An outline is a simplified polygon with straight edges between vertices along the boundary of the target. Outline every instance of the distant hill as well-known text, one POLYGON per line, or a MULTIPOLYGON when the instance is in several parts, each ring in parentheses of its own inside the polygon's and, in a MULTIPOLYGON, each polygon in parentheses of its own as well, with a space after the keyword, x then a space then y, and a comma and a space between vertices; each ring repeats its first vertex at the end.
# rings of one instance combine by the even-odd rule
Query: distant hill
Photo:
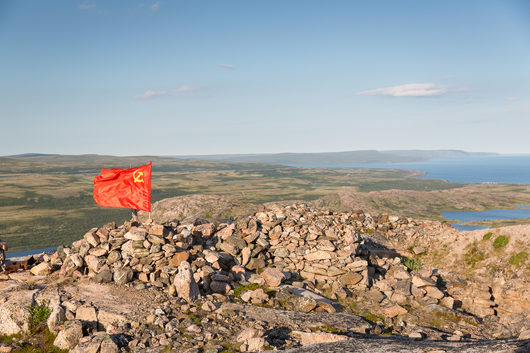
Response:
POLYGON ((230 162, 263 163, 271 164, 288 165, 326 165, 349 164, 404 163, 411 162, 424 161, 435 158, 443 158, 464 157, 482 155, 492 155, 492 153, 481 153, 468 152, 457 150, 396 150, 388 151, 366 150, 353 151, 314 153, 289 153, 267 154, 240 154, 206 155, 178 156, 175 157, 186 159, 203 160, 230 162))
POLYGON ((109 168, 128 168, 153 162, 157 172, 186 172, 206 170, 256 170, 266 169, 283 168, 282 166, 256 163, 220 162, 216 161, 181 159, 173 157, 145 156, 130 156, 122 157, 90 154, 82 155, 51 155, 32 153, 0 157, 0 173, 56 173, 79 174, 87 173, 94 174, 98 174, 102 167, 109 168))

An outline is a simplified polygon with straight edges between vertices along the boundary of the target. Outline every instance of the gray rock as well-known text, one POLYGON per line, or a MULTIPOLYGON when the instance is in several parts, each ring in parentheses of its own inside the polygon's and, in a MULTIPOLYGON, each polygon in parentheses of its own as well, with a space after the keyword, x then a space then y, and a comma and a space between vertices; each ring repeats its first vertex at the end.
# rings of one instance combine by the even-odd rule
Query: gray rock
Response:
POLYGON ((103 270, 97 274, 94 278, 94 281, 97 283, 107 283, 112 281, 113 280, 113 276, 111 271, 107 269, 105 270, 103 270))
POLYGON ((27 309, 30 306, 34 304, 34 295, 38 291, 35 290, 31 291, 18 291, 10 293, 7 297, 7 300, 0 305, 0 334, 10 335, 28 331, 29 329, 29 313, 27 309))
POLYGON ((200 294, 199 292, 199 288, 194 278, 190 265, 187 261, 182 261, 178 268, 178 272, 174 278, 174 286, 176 290, 178 296, 189 302, 196 300, 200 294))
POLYGON ((127 283, 131 281, 133 277, 133 271, 129 268, 119 268, 115 270, 114 269, 114 273, 113 278, 115 283, 119 285, 122 285, 127 283))
POLYGON ((79 320, 66 321, 64 329, 59 332, 53 344, 58 347, 62 349, 71 349, 75 347, 83 336, 82 326, 82 322, 79 320))

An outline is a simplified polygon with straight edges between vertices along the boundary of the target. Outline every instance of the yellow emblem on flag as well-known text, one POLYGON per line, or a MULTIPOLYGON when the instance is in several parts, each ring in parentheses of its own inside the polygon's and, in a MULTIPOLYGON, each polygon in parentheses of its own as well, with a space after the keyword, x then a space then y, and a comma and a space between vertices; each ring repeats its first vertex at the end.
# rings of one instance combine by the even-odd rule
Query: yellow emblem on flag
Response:
POLYGON ((138 169, 133 172, 133 179, 135 183, 141 182, 139 183, 144 183, 143 175, 144 175, 143 171, 140 169, 138 169))

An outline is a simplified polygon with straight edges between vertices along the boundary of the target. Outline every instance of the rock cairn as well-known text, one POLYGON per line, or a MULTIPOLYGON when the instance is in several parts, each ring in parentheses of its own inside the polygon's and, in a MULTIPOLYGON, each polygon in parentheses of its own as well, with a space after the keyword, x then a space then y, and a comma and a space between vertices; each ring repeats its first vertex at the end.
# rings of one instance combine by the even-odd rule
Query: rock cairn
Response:
MULTIPOLYGON (((77 277, 88 276, 98 283, 113 282, 121 286, 134 281, 137 287, 156 287, 192 302, 202 295, 212 293, 231 294, 240 286, 253 285, 276 288, 283 284, 311 290, 335 300, 351 297, 353 292, 368 292, 371 299, 381 305, 380 313, 387 317, 402 315, 408 311, 399 304, 408 304, 411 297, 425 304, 439 304, 452 308, 455 301, 441 285, 440 276, 430 270, 409 271, 393 251, 371 239, 374 232, 392 233, 406 231, 417 233, 432 228, 433 222, 421 222, 385 215, 374 217, 361 211, 337 213, 312 209, 305 205, 292 205, 264 210, 230 224, 225 223, 217 225, 199 219, 190 224, 180 224, 177 220, 163 224, 137 224, 128 222, 118 227, 113 223, 92 229, 70 247, 61 247, 41 266, 45 271, 60 267, 61 275, 77 277)), ((333 307, 313 300, 295 305, 303 311, 320 310, 334 311, 333 307)), ((246 302, 263 303, 270 299, 261 289, 245 294, 242 298, 246 302)))

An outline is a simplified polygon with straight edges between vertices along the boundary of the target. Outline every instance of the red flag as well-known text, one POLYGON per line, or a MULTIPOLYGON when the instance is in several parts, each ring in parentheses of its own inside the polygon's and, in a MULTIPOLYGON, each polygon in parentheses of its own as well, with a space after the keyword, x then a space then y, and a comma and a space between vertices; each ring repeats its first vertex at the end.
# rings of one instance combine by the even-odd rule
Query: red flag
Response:
POLYGON ((103 168, 100 175, 94 178, 94 190, 93 197, 97 204, 101 206, 112 207, 130 208, 151 212, 151 162, 149 164, 134 168, 126 169, 112 168, 114 169, 107 169, 103 168))

